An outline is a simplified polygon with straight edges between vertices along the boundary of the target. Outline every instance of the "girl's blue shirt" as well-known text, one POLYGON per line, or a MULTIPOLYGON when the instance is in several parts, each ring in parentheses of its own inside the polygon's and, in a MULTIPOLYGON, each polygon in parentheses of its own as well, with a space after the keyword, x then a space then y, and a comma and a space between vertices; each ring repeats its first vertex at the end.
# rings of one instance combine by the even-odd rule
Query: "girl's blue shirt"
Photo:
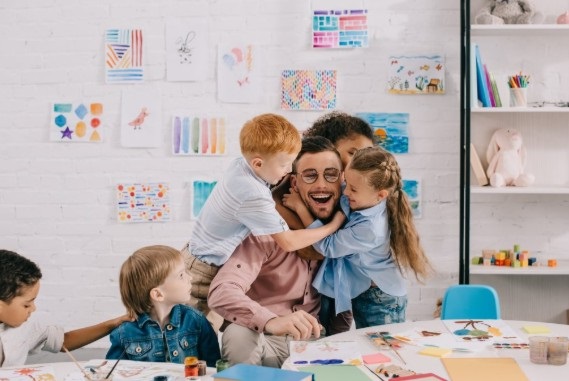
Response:
POLYGON ((206 361, 209 367, 214 367, 216 362, 221 356, 217 336, 212 327, 203 314, 191 307, 179 304, 174 306, 170 314, 170 321, 163 329, 146 313, 138 317, 135 321, 123 323, 110 333, 111 346, 106 356, 107 359, 119 359, 124 351, 123 359, 139 361, 183 363, 186 356, 194 356, 206 361))

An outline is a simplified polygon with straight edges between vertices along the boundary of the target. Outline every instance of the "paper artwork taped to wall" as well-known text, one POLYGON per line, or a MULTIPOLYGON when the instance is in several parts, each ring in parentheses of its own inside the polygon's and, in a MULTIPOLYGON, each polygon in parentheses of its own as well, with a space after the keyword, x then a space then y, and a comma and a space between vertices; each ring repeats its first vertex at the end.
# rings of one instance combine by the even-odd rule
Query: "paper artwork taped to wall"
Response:
POLYGON ((404 154, 409 152, 409 137, 408 133, 409 113, 384 113, 378 112, 376 113, 357 113, 356 116, 361 118, 367 122, 372 128, 374 136, 374 144, 381 147, 394 154, 404 154))
POLYGON ((336 92, 337 74, 336 70, 283 70, 281 76, 281 108, 285 110, 328 110, 336 108, 336 92))
POLYGON ((402 189, 406 194, 409 200, 409 201, 414 218, 421 218, 422 216, 421 186, 421 182, 420 179, 402 179, 402 189))
POLYGON ((52 367, 48 366, 38 365, 33 366, 24 366, 17 368, 12 368, 10 369, 6 368, 0 369, 0 380, 13 381, 30 381, 34 380, 49 381, 56 381, 55 373, 52 367))
POLYGON ((102 124, 103 118, 103 104, 96 102, 62 102, 52 104, 50 126, 50 140, 60 142, 101 142, 103 139, 103 128, 102 124))
POLYGON ((167 70, 167 81, 198 81, 207 79, 208 69, 207 63, 208 57, 208 31, 206 19, 191 18, 193 19, 175 20, 170 20, 167 25, 166 30, 167 70))
POLYGON ((105 35, 105 57, 106 83, 125 83, 142 82, 144 78, 143 61, 143 41, 142 30, 138 29, 107 29, 105 35))
POLYGON ((117 219, 119 223, 158 222, 165 222, 170 221, 170 210, 169 185, 164 183, 122 183, 117 185, 117 219))
POLYGON ((387 89, 389 93, 396 94, 445 94, 445 66, 444 57, 440 55, 434 55, 432 56, 393 56, 389 57, 388 66, 388 84, 387 89))
POLYGON ((217 184, 217 180, 198 179, 194 179, 191 183, 192 205, 192 219, 197 219, 202 209, 216 184, 217 184))
POLYGON ((161 126, 162 122, 161 109, 162 108, 160 95, 154 90, 147 89, 123 91, 122 95, 121 116, 121 143, 123 147, 160 147, 162 141, 161 126))
POLYGON ((221 117, 213 117, 193 115, 174 115, 172 122, 172 151, 174 155, 224 155, 226 152, 226 125, 225 118, 221 117))
POLYGON ((220 101, 231 103, 257 103, 260 101, 262 92, 260 76, 260 62, 262 62, 257 55, 257 49, 250 45, 236 46, 238 45, 220 45, 218 48, 218 97, 220 101))
POLYGON ((313 24, 312 28, 313 44, 313 48, 355 48, 368 47, 367 9, 355 9, 353 10, 313 10, 313 24))

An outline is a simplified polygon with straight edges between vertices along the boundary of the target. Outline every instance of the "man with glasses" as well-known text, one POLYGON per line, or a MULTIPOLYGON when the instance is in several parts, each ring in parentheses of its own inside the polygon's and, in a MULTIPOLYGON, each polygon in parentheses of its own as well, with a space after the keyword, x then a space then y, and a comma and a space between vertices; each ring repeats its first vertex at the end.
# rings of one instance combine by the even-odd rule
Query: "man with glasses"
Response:
MULTIPOLYGON (((208 299, 209 307, 222 316, 225 320, 222 339, 222 355, 232 364, 245 363, 276 367, 280 367, 285 359, 289 357, 289 341, 319 337, 321 328, 316 317, 319 309, 319 296, 311 284, 318 267, 318 261, 299 258, 295 252, 284 252, 270 236, 249 236, 235 251, 218 273, 211 284, 208 299)), ((290 181, 291 187, 296 189, 314 217, 327 222, 333 217, 341 194, 341 181, 342 165, 339 153, 327 139, 320 137, 310 137, 303 140, 301 150, 294 163, 290 181)), ((282 205, 276 209, 291 212, 282 205)), ((278 206, 281 199, 276 199, 278 206)))

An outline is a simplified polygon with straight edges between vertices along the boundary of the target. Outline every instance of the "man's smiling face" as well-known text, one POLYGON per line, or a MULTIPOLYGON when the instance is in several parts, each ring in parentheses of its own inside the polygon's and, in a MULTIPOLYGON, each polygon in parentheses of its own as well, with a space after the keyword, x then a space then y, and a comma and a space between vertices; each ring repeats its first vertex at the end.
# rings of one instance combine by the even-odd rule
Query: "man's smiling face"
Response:
POLYGON ((340 159, 336 153, 331 151, 324 151, 316 153, 306 153, 296 162, 296 174, 291 177, 291 185, 296 188, 300 196, 311 212, 316 218, 325 220, 331 217, 335 209, 341 193, 341 176, 333 183, 328 182, 323 176, 324 170, 336 169, 341 172, 342 166, 340 159), (307 184, 302 178, 301 173, 308 170, 315 170, 318 174, 318 178, 311 184, 307 184))

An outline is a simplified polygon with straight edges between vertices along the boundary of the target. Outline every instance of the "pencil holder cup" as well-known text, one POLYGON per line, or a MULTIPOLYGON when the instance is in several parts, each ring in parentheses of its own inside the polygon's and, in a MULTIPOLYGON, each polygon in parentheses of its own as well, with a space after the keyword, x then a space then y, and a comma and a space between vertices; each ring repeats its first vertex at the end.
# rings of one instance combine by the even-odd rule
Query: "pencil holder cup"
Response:
POLYGON ((548 351, 549 337, 541 336, 531 336, 529 338, 529 342, 530 362, 538 364, 548 364, 548 351))
POLYGON ((562 365, 566 364, 567 360, 568 353, 569 347, 569 338, 565 337, 551 337, 548 344, 548 364, 557 365, 562 365))
POLYGON ((510 107, 527 107, 527 87, 518 87, 516 88, 510 88, 510 107))

